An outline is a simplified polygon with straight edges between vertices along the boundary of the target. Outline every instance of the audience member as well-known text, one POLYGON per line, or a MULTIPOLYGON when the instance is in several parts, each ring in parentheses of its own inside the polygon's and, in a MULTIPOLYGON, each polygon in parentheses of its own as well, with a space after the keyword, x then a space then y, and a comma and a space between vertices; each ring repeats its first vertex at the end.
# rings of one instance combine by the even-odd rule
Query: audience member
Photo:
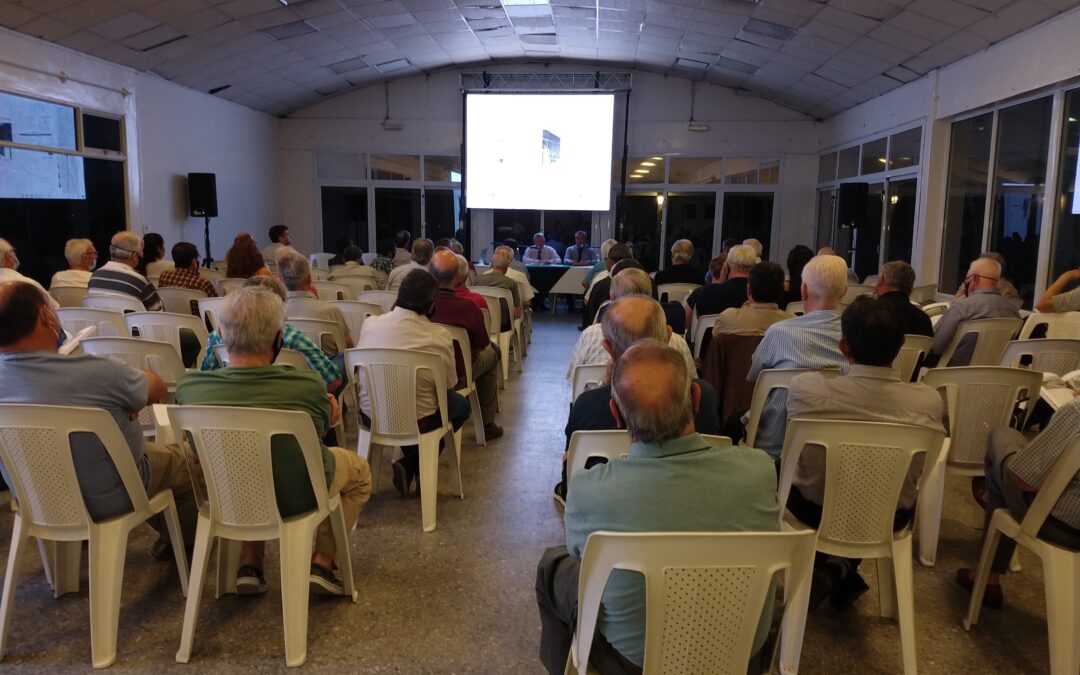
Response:
POLYGON ((15 249, 7 240, 0 238, 0 283, 17 281, 28 283, 40 290, 45 295, 46 301, 52 308, 58 308, 60 304, 35 280, 23 275, 17 271, 20 265, 15 249))
POLYGON ((754 250, 756 256, 760 259, 762 256, 764 251, 764 247, 761 241, 755 238, 747 238, 741 244, 749 246, 754 250))
MULTIPOLYGON (((901 382, 892 365, 904 341, 904 332, 887 300, 858 297, 842 314, 839 348, 847 361, 838 377, 828 378, 816 372, 799 375, 791 381, 787 398, 787 418, 846 420, 908 424, 943 431, 944 405, 939 394, 926 384, 901 382)), ((825 484, 825 459, 823 447, 811 445, 802 448, 786 507, 804 523, 816 528, 821 519, 825 484)), ((837 607, 848 607, 869 588, 858 572, 859 560, 818 554, 811 596, 811 608, 830 598, 837 607)), ((893 529, 900 529, 912 522, 919 478, 923 469, 923 457, 917 457, 912 463, 897 506, 893 529)))
POLYGON ((394 241, 395 249, 392 257, 392 261, 395 268, 400 266, 408 264, 414 259, 408 248, 411 240, 411 233, 407 230, 400 230, 395 234, 394 241))
POLYGON ((198 250, 194 244, 187 242, 179 242, 172 247, 173 268, 162 272, 157 284, 158 288, 185 288, 204 292, 209 297, 216 297, 217 293, 212 282, 199 274, 199 257, 198 250))
POLYGON ((263 260, 270 262, 276 261, 277 256, 281 249, 287 247, 291 247, 291 235, 288 227, 282 224, 278 224, 271 227, 268 232, 268 236, 270 243, 261 250, 260 254, 263 260))
POLYGON ((671 266, 664 268, 656 273, 655 280, 657 285, 672 283, 682 283, 703 284, 705 279, 705 273, 697 266, 692 263, 694 252, 694 245, 688 239, 680 239, 675 241, 670 250, 670 256, 671 266))
POLYGON ((801 302, 802 271, 807 263, 814 257, 814 252, 808 247, 801 245, 796 245, 789 253, 787 259, 788 280, 785 285, 785 292, 783 300, 779 303, 781 308, 786 310, 788 302, 801 302))
MULTIPOLYGON (((359 348, 390 348, 429 352, 439 357, 444 367, 447 388, 447 415, 456 431, 471 414, 468 400, 453 390, 457 383, 457 374, 452 339, 445 329, 431 322, 429 318, 439 294, 438 284, 428 271, 413 270, 404 279, 399 289, 396 303, 392 311, 386 314, 369 317, 362 325, 358 343, 359 348)), ((443 422, 438 406, 438 399, 433 375, 421 370, 417 375, 416 410, 421 434, 439 428, 443 422)), ((408 496, 419 472, 418 445, 402 447, 404 457, 393 464, 393 484, 402 497, 408 496)), ((365 378, 359 377, 359 401, 361 424, 370 429, 371 402, 365 378)))
POLYGON ((474 303, 482 311, 488 309, 485 298, 479 294, 469 290, 467 283, 471 272, 468 261, 463 255, 457 254, 456 258, 458 262, 458 275, 453 290, 455 296, 467 299, 474 303))
POLYGON ((732 307, 724 310, 714 322, 713 334, 754 335, 763 335, 766 329, 776 322, 791 318, 795 316, 779 309, 779 303, 783 295, 784 271, 776 262, 759 262, 752 267, 747 276, 747 304, 742 307, 732 307))
POLYGON ((601 244, 600 251, 600 257, 592 266, 581 283, 586 292, 582 301, 587 303, 589 294, 588 292, 595 280, 604 278, 608 275, 605 260, 611 247, 618 242, 613 239, 607 239, 601 244))
MULTIPOLYGON (((824 246, 819 249, 817 253, 818 256, 839 256, 831 246, 824 246)), ((853 270, 849 267, 847 272, 848 282, 850 284, 859 284, 860 282, 859 278, 853 270)), ((845 265, 849 264, 845 258, 845 265)))
POLYGON ((915 275, 914 269, 907 263, 902 261, 889 261, 882 266, 875 289, 876 296, 884 302, 901 328, 903 334, 919 335, 932 337, 934 333, 932 323, 928 315, 920 308, 911 303, 910 297, 914 287, 915 275))
POLYGON ((301 254, 287 251, 278 255, 277 263, 280 277, 287 291, 285 306, 286 317, 290 319, 319 319, 336 323, 345 339, 346 345, 323 345, 325 350, 332 354, 336 364, 343 373, 343 350, 354 346, 354 338, 350 333, 348 323, 340 309, 328 302, 323 301, 312 291, 311 270, 309 260, 301 254))
MULTIPOLYGON (((957 330, 963 322, 978 319, 1005 317, 1010 318, 1019 318, 1019 302, 1014 299, 1005 298, 998 287, 1001 274, 1001 264, 990 258, 980 257, 971 263, 964 281, 965 296, 953 302, 939 320, 934 329, 934 339, 931 351, 927 358, 927 363, 932 366, 936 364, 952 342, 957 330)), ((962 339, 956 348, 947 366, 963 366, 969 364, 976 342, 974 334, 962 339)))
MULTIPOLYGON (((784 368, 807 368, 820 369, 840 367, 845 359, 838 345, 841 337, 840 313, 835 309, 847 289, 847 263, 836 255, 818 255, 806 265, 802 273, 801 295, 806 311, 804 315, 775 323, 767 328, 762 339, 754 353, 747 380, 754 383, 762 370, 784 368)), ((779 389, 771 392, 762 410, 754 445, 765 451, 775 459, 779 459, 787 422, 787 390, 779 389)))
POLYGON ((143 244, 146 257, 141 260, 136 270, 149 278, 155 278, 173 267, 173 262, 164 259, 165 253, 164 239, 161 235, 154 233, 148 233, 143 236, 143 244))
POLYGON ((348 276, 361 276, 376 277, 377 275, 373 268, 364 264, 363 259, 363 251, 359 246, 353 245, 349 245, 342 251, 341 258, 342 259, 341 268, 337 269, 331 276, 333 277, 348 276))
MULTIPOLYGON (((1005 266, 1006 262, 1005 258, 1002 254, 992 251, 985 251, 980 254, 979 258, 988 258, 998 263, 1001 268, 1001 277, 998 282, 998 288, 1002 296, 1006 298, 1019 300, 1019 293, 1015 286, 1005 277, 1005 266)), ((965 297, 966 293, 964 284, 962 283, 957 290, 953 297, 960 298, 965 297)))
POLYGON ((130 296, 141 302, 147 311, 160 311, 163 307, 154 287, 146 278, 134 270, 142 256, 142 239, 136 234, 129 231, 120 231, 111 238, 110 249, 110 261, 93 272, 88 285, 90 295, 130 296))
POLYGON ((497 248, 496 250, 502 249, 510 255, 511 263, 507 269, 506 276, 517 283, 522 306, 523 308, 532 306, 535 294, 527 274, 527 269, 518 261, 513 259, 514 251, 512 247, 504 245, 497 248), (516 263, 521 269, 515 268, 516 263))
POLYGON ((393 239, 381 239, 376 242, 376 257, 372 260, 371 267, 376 270, 388 276, 393 269, 396 252, 396 248, 393 239))
MULTIPOLYGON (((763 532, 779 530, 779 506, 776 501, 774 466, 761 451, 742 447, 714 449, 697 434, 693 410, 698 395, 680 356, 673 349, 646 339, 629 348, 616 362, 612 379, 613 387, 606 405, 621 427, 626 426, 632 443, 627 457, 577 473, 572 479, 565 514, 566 545, 546 550, 537 568, 536 591, 542 626, 540 660, 551 675, 563 672, 576 623, 579 571, 586 540, 595 531, 647 532, 666 531, 746 531, 763 532)), ((614 570, 608 582, 597 623, 598 629, 590 661, 602 673, 639 672, 644 660, 646 591, 642 576, 630 570, 614 570)), ((771 595, 759 620, 753 646, 752 673, 773 654, 763 649, 771 622, 773 605, 771 595)), ((618 302, 642 302, 648 299, 624 298, 618 302)), ((654 318, 659 318, 659 308, 653 309, 654 318)))
MULTIPOLYGON (((335 397, 327 392, 317 374, 272 364, 283 345, 285 309, 279 295, 257 287, 245 287, 228 294, 218 314, 218 324, 230 358, 229 367, 215 371, 189 372, 179 382, 176 393, 177 402, 182 405, 238 406, 304 412, 310 416, 317 436, 321 438, 339 420, 341 412, 335 397)), ((329 448, 320 443, 323 471, 329 497, 339 496, 346 532, 351 531, 371 492, 371 474, 367 461, 352 451, 337 447, 329 448)), ((271 441, 274 492, 281 517, 286 518, 308 512, 314 506, 307 466, 296 438, 277 434, 271 441)), ((318 526, 308 582, 313 593, 326 595, 341 595, 345 592, 333 573, 336 545, 329 517, 318 526)), ((267 589, 263 569, 263 542, 243 542, 236 584, 239 595, 263 593, 267 589)))
POLYGON ((395 263, 395 267, 388 276, 387 291, 397 291, 406 275, 412 271, 418 269, 426 271, 432 255, 434 246, 430 239, 421 238, 414 241, 412 247, 411 260, 405 264, 399 264, 395 263))
MULTIPOLYGON (((233 244, 226 253, 226 277, 246 279, 256 275, 270 275, 271 273, 264 261, 263 253, 259 251, 253 238, 248 233, 241 233, 235 237, 233 244)), ((284 250, 296 252, 286 245, 281 244, 276 249, 275 257, 269 260, 276 260, 284 250)))
MULTIPOLYGON (((583 330, 593 323, 600 306, 609 300, 609 292, 611 280, 609 275, 605 278, 596 278, 588 293, 588 300, 579 330, 583 330)), ((622 243, 616 243, 610 247, 604 260, 606 271, 610 274, 615 264, 622 260, 633 258, 632 254, 628 246, 622 243)))
POLYGON ((533 245, 528 247, 525 252, 522 260, 526 265, 535 264, 557 264, 562 260, 554 248, 545 244, 545 237, 543 233, 536 233, 533 238, 533 245))
POLYGON ((97 251, 90 239, 69 239, 66 244, 64 250, 64 255, 69 265, 69 269, 56 272, 51 279, 50 288, 87 288, 97 261, 97 251))
POLYGON ((566 250, 563 260, 565 264, 576 266, 590 266, 596 263, 598 259, 596 252, 588 243, 587 232, 580 230, 574 233, 575 243, 566 250))
POLYGON ((493 287, 511 290, 513 307, 502 307, 502 317, 500 331, 505 332, 512 330, 512 320, 522 316, 522 303, 518 283, 509 277, 508 272, 512 254, 507 247, 499 247, 492 256, 490 269, 486 273, 478 275, 474 283, 474 287, 493 287))
POLYGON ((745 245, 736 245, 728 253, 726 263, 727 271, 726 280, 718 282, 714 275, 714 283, 697 289, 687 298, 688 316, 691 310, 696 310, 699 317, 720 313, 729 308, 739 308, 747 302, 747 278, 751 268, 760 261, 752 247, 745 245))
MULTIPOLYGON (((1007 426, 992 430, 988 439, 988 449, 985 459, 985 492, 977 496, 985 509, 984 530, 989 534, 991 516, 996 509, 1006 509, 1018 522, 1022 521, 1038 491, 1047 479, 1054 464, 1080 433, 1080 398, 1075 398, 1058 409, 1044 429, 1030 441, 1020 432, 1007 426)), ((1047 517, 1037 536, 1045 542, 1074 551, 1080 550, 1080 472, 1071 480, 1047 517)), ((1015 541, 1002 534, 994 553, 989 579, 983 599, 983 606, 999 609, 1004 601, 999 577, 1007 572, 1015 549, 1015 541)), ((959 569, 955 581, 964 588, 972 590, 974 577, 973 570, 959 569)))
MULTIPOLYGON (((102 408, 109 413, 124 436, 149 497, 165 489, 172 489, 184 542, 189 547, 193 545, 197 512, 189 469, 190 453, 182 446, 146 442, 138 418, 138 411, 161 400, 166 393, 165 385, 155 372, 137 370, 117 360, 92 355, 70 356, 57 353, 58 337, 64 329, 42 290, 32 284, 15 281, 0 283, 0 403, 39 404, 102 408)), ((132 511, 128 494, 104 446, 93 434, 78 433, 71 436, 72 458, 86 508, 91 518, 98 523, 132 511)), ((149 522, 160 534, 150 552, 162 561, 172 558, 172 549, 163 518, 154 518, 149 522)), ((10 485, 10 476, 4 467, 3 478, 10 485)))
POLYGON ((1046 290, 1035 306, 1038 311, 1046 313, 1057 312, 1080 311, 1080 286, 1073 288, 1080 279, 1080 268, 1075 268, 1064 271, 1046 290))
MULTIPOLYGON (((503 430, 495 421, 500 355, 490 341, 485 320, 481 311, 472 300, 457 295, 455 291, 460 278, 459 257, 448 250, 436 253, 429 264, 429 271, 439 285, 438 295, 429 318, 434 323, 464 328, 468 334, 472 356, 472 374, 476 387, 486 440, 491 440, 502 436, 503 430)), ((459 384, 465 385, 465 368, 461 353, 455 351, 456 371, 459 384)))

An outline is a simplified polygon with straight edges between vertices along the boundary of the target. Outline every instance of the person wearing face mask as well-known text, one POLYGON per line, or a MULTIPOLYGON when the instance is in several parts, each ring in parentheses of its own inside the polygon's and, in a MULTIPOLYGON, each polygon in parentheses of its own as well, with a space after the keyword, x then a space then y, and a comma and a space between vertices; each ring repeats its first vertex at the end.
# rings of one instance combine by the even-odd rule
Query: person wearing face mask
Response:
MULTIPOLYGON (((170 488, 173 492, 184 541, 188 547, 193 545, 197 512, 189 469, 190 454, 184 446, 146 443, 137 416, 141 409, 161 400, 166 393, 165 383, 153 372, 137 370, 119 361, 92 355, 71 356, 58 354, 57 343, 62 330, 59 319, 47 302, 47 295, 29 282, 15 281, 0 284, 0 403, 61 405, 101 408, 110 413, 126 440, 148 496, 170 488)), ((96 523, 131 511, 128 494, 103 445, 92 435, 80 434, 72 437, 73 461, 88 513, 96 523)), ((150 551, 155 558, 165 560, 173 558, 168 535, 162 519, 151 519, 150 524, 158 530, 159 538, 150 551)))
POLYGON ((87 288, 97 261, 97 252, 91 240, 87 239, 71 239, 65 244, 64 255, 69 265, 69 269, 56 272, 51 279, 50 288, 87 288))
POLYGON ((154 286, 141 274, 135 270, 143 256, 143 239, 131 231, 121 231, 112 236, 110 244, 110 261, 93 272, 88 286, 90 295, 130 296, 140 301, 147 311, 161 311, 163 306, 154 286))
MULTIPOLYGON (((1019 318, 1020 301, 1004 297, 999 287, 1002 270, 1001 264, 992 258, 980 257, 972 262, 963 281, 964 296, 952 303, 935 326, 933 345, 926 364, 930 366, 936 365, 941 356, 948 348, 959 326, 966 321, 978 319, 1006 317, 1019 318)), ((946 366, 964 366, 969 363, 975 344, 975 335, 968 335, 957 347, 950 361, 946 366)))
POLYGON ((44 294, 49 305, 54 309, 59 307, 59 303, 45 292, 44 288, 35 280, 22 274, 17 271, 20 265, 15 249, 7 240, 0 238, 0 282, 19 281, 29 283, 38 289, 44 294))

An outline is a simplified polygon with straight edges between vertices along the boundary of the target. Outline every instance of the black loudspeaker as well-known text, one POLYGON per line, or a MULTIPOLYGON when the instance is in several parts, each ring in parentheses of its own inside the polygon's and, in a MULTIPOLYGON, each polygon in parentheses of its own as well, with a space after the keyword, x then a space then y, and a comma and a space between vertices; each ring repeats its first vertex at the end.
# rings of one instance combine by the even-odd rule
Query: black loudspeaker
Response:
POLYGON ((858 229, 866 224, 868 200, 868 183, 844 183, 839 185, 837 205, 837 223, 842 228, 858 229))
POLYGON ((217 217, 216 178, 215 173, 188 173, 188 180, 189 212, 190 217, 217 217))

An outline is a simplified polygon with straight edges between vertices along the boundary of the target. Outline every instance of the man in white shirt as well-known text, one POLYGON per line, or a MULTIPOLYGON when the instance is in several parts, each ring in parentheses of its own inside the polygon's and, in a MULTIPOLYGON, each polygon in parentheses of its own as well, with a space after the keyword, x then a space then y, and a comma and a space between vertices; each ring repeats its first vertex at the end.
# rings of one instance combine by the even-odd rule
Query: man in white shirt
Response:
POLYGON ((262 249, 261 252, 265 261, 274 262, 278 253, 283 248, 291 246, 291 236, 288 227, 282 224, 278 224, 270 228, 268 234, 271 243, 262 249))
MULTIPOLYGON (((401 284, 394 309, 386 314, 370 317, 363 322, 357 344, 358 348, 391 348, 430 352, 438 356, 443 366, 447 389, 447 413, 455 431, 469 418, 470 410, 469 401, 453 390, 458 382, 452 338, 446 329, 428 319, 439 293, 438 282, 425 270, 411 270, 401 284)), ((434 378, 428 373, 422 371, 417 374, 416 409, 421 433, 437 428, 442 424, 434 378)), ((419 473, 418 446, 406 446, 402 448, 404 457, 393 464, 393 484, 403 498, 411 492, 411 485, 419 473)), ((363 378, 361 378, 359 396, 361 424, 370 428, 371 401, 363 378)))
POLYGON ((31 284, 38 288, 44 294, 50 305, 54 309, 59 308, 59 303, 50 295, 45 290, 37 281, 29 277, 23 275, 17 271, 20 264, 14 247, 5 239, 0 239, 0 283, 11 281, 23 281, 31 284))
POLYGON ((147 311, 161 311, 163 306, 154 286, 141 274, 135 268, 143 256, 143 242, 141 236, 129 231, 122 231, 115 234, 110 240, 110 261, 93 272, 88 285, 90 295, 130 296, 141 302, 147 311))
POLYGON ((395 268, 409 263, 412 259, 408 246, 412 236, 408 230, 399 230, 395 236, 395 252, 392 261, 395 268))
POLYGON ((412 249, 411 259, 407 264, 395 267, 388 276, 387 291, 397 291, 405 278, 411 271, 418 269, 426 271, 434 249, 434 246, 430 239, 422 238, 414 241, 412 249))
POLYGON ((71 239, 65 245, 64 254, 69 264, 69 269, 56 272, 51 279, 50 288, 87 288, 97 261, 97 251, 90 239, 71 239))
POLYGON ((342 253, 343 264, 341 268, 335 270, 331 276, 331 279, 348 276, 365 276, 373 278, 378 278, 378 273, 373 268, 364 264, 362 257, 363 253, 361 248, 355 245, 351 245, 346 247, 342 253))
POLYGON ((541 233, 536 233, 533 238, 533 245, 527 248, 523 257, 523 261, 526 265, 535 264, 559 264, 561 259, 555 249, 545 244, 545 236, 541 233))
MULTIPOLYGON (((529 307, 534 296, 534 291, 528 278, 524 273, 514 268, 512 265, 506 269, 506 276, 517 283, 522 307, 529 307)), ((513 249, 508 246, 500 246, 496 250, 505 250, 513 261, 513 249)))

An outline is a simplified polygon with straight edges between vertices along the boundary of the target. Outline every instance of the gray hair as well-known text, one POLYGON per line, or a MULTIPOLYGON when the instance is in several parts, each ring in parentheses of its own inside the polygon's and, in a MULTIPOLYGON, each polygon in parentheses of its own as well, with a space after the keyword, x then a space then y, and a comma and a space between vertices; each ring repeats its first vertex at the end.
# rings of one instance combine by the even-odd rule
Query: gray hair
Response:
POLYGON ((468 261, 462 254, 455 254, 458 262, 458 280, 467 279, 469 271, 468 261))
POLYGON ((612 378, 612 395, 632 440, 648 443, 660 443, 679 437, 693 418, 691 388, 692 380, 687 370, 683 356, 675 349, 655 340, 646 339, 634 344, 615 363, 612 378), (636 384, 632 374, 636 368, 647 364, 663 371, 662 376, 650 378, 647 386, 636 384))
POLYGON ((614 300, 623 296, 636 294, 645 295, 652 295, 652 280, 644 270, 632 268, 622 270, 612 278, 609 293, 610 299, 614 300))
POLYGON ((752 246, 744 244, 740 244, 732 247, 728 252, 726 263, 731 271, 743 273, 748 273, 752 267, 760 261, 759 257, 752 246))
POLYGON ((64 254, 65 258, 71 266, 79 265, 82 261, 82 257, 93 244, 90 239, 70 239, 65 243, 64 254))
POLYGON ((276 294, 265 291, 260 288, 243 287, 228 294, 218 314, 218 330, 224 344, 230 354, 253 355, 263 354, 272 348, 276 335, 283 330, 285 318, 285 304, 276 294))
POLYGON ((245 280, 243 287, 251 288, 268 291, 277 294, 284 302, 287 298, 286 290, 281 281, 272 276, 256 275, 245 280))
POLYGON ((673 259, 683 262, 689 261, 692 258, 694 251, 693 243, 686 239, 680 239, 673 243, 671 250, 671 255, 673 259))
POLYGON ((763 252, 763 245, 758 239, 754 238, 747 238, 741 244, 749 246, 754 249, 756 255, 760 257, 763 252))
POLYGON ((607 258, 610 248, 618 242, 614 239, 606 239, 601 245, 600 250, 601 254, 601 258, 607 258))
POLYGON ((601 320, 602 332, 604 338, 611 347, 616 361, 634 343, 643 339, 651 339, 665 342, 668 338, 666 318, 660 303, 647 295, 629 295, 617 299, 611 302, 601 320))
POLYGON ((506 270, 510 265, 513 259, 512 254, 500 247, 492 254, 491 264, 493 268, 501 270, 506 270))
POLYGON ((880 278, 885 285, 898 291, 902 292, 906 295, 910 295, 914 287, 915 277, 915 272, 909 264, 903 261, 890 261, 883 265, 880 272, 880 278))
POLYGON ((289 291, 298 291, 310 277, 310 264, 305 256, 294 253, 277 256, 278 271, 283 283, 289 291))
POLYGON ((113 235, 110 242, 110 259, 117 261, 124 261, 131 260, 137 254, 141 254, 143 250, 143 242, 140 236, 130 231, 121 231, 113 235))
POLYGON ((839 256, 819 254, 810 260, 803 269, 802 280, 807 287, 809 295, 822 302, 838 302, 846 293, 848 285, 847 262, 839 256))
POLYGON ((420 265, 426 265, 429 263, 433 253, 434 245, 431 239, 421 238, 414 240, 412 248, 412 260, 420 265))

